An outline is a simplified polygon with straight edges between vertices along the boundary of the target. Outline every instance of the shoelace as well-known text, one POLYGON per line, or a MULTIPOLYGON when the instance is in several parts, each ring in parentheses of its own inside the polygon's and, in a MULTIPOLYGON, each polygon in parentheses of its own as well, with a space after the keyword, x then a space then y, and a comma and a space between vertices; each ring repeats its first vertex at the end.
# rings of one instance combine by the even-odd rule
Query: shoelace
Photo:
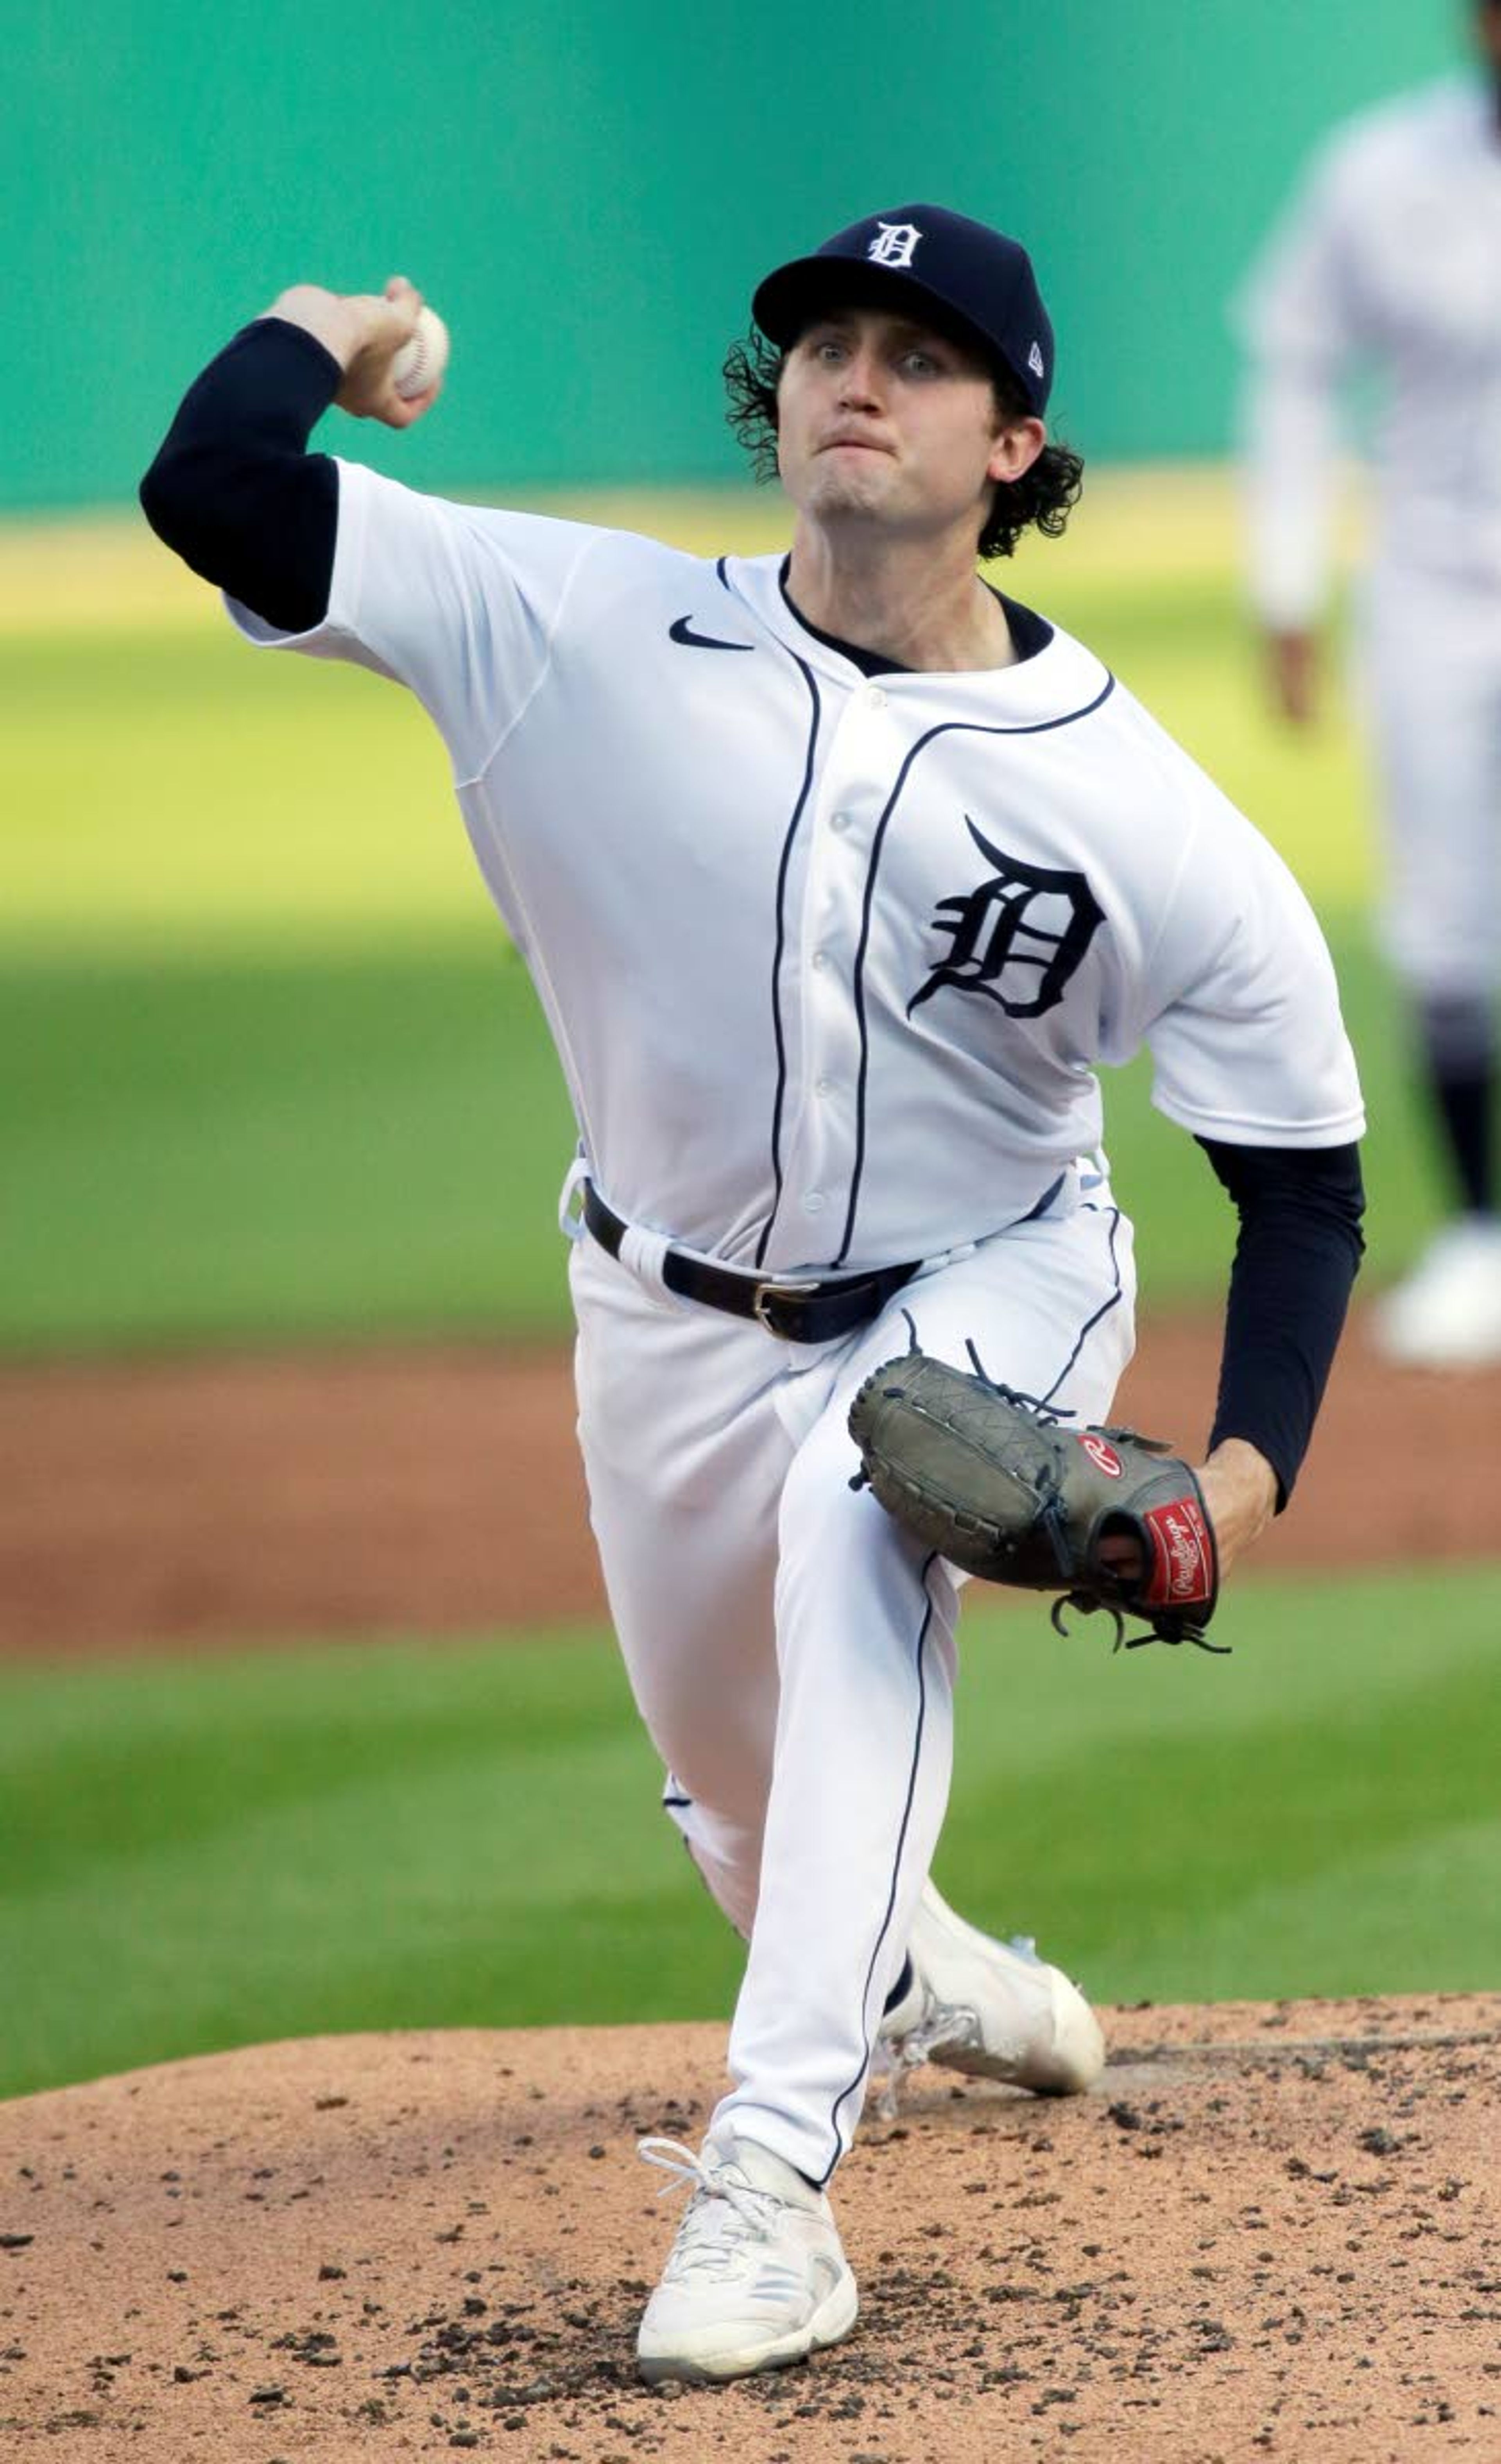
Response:
MULTIPOLYGON (((907 2075, 948 2047, 978 2043, 982 2034, 979 2013, 966 2006, 941 2004, 934 1998, 917 2025, 897 2038, 883 2035, 877 2040, 877 2058, 887 2057, 880 2068, 872 2071, 872 2085, 878 2077, 881 2083, 873 2101, 877 2118, 890 2122, 898 2116, 900 2088, 907 2075)), ((1033 1937, 1011 1936, 1006 1947, 1023 1958, 1042 1966, 1033 1937)))
POLYGON ((710 2202, 725 2202, 745 2230, 760 2241, 771 2239, 774 2214, 779 2203, 774 2194, 726 2177, 724 2170, 714 2170, 690 2149, 665 2137, 652 2136, 638 2141, 637 2155, 673 2177, 661 2186, 660 2196, 691 2187, 694 2196, 684 2215, 663 2281, 695 2269, 701 2273, 722 2273, 734 2264, 735 2253, 720 2237, 722 2219, 710 2202))
POLYGON ((934 2004, 928 2014, 900 2038, 879 2037, 876 2054, 887 2056, 873 2107, 880 2120, 891 2121, 897 2117, 901 2085, 909 2073, 947 2047, 974 2042, 981 2029, 977 2013, 960 2007, 934 2004))

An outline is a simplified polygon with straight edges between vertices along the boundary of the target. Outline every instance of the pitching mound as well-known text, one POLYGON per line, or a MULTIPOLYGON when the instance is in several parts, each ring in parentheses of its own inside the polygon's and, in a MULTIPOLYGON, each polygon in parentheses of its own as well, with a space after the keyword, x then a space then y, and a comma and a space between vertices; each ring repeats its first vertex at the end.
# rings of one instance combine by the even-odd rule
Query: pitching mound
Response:
POLYGON ((645 2390, 632 2376, 632 2331, 676 2212, 632 2147, 649 2131, 695 2142, 721 2084, 719 2027, 334 2037, 168 2065, 0 2106, 0 2439, 5 2454, 84 2464, 246 2464, 480 2453, 565 2464, 733 2455, 754 2464, 929 2464, 929 2459, 1291 2457, 1304 2464, 1501 2453, 1501 1996, 1118 2012, 1103 2091, 1056 2105, 921 2072, 895 2123, 870 2123, 839 2180, 838 2211, 864 2299, 855 2339, 809 2365, 718 2390, 645 2390))

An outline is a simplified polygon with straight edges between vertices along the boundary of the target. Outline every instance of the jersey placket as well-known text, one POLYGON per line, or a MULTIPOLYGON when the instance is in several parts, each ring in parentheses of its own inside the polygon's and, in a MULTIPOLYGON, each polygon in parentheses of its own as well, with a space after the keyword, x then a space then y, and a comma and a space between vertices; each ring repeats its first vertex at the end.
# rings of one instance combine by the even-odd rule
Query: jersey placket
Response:
POLYGON ((800 1001, 791 1133, 785 1161, 784 1211, 777 1243, 786 1264, 828 1264, 841 1243, 858 1151, 858 1095, 861 1051, 857 976, 872 844, 889 781, 899 758, 885 687, 871 681, 850 692, 834 731, 817 785, 803 893, 799 948, 800 1001))

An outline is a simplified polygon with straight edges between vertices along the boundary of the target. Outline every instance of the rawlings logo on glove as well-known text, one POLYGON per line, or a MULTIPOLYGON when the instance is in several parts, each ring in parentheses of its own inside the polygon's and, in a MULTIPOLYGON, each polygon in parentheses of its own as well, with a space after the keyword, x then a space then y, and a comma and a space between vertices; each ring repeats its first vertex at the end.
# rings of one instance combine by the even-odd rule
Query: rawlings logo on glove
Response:
POLYGON ((1009 1585, 1063 1593, 1051 1615, 1060 1632, 1064 1608, 1107 1611, 1115 1619, 1117 1647, 1158 1640, 1221 1650, 1204 1636, 1218 1595, 1217 1555, 1211 1523, 1195 1474, 1167 1445, 1124 1428, 1067 1430, 1048 1407, 982 1376, 959 1371, 916 1350, 872 1373, 853 1400, 848 1422, 864 1465, 853 1485, 869 1485, 881 1506, 924 1543, 971 1574, 1009 1585), (1127 1611, 1145 1618, 1146 1632, 1126 1636, 1127 1611))

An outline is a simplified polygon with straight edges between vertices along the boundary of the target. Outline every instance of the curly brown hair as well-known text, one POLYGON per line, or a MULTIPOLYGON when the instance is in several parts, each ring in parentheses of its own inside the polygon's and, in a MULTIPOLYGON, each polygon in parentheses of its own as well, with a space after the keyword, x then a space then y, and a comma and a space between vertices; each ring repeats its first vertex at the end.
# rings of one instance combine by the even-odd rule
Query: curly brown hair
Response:
MULTIPOLYGON (((1024 531, 1032 526, 1048 538, 1060 537, 1082 492, 1083 457, 1066 445, 1049 442, 1021 479, 996 484, 988 516, 979 536, 978 552, 982 560, 1011 556, 1024 531)), ((728 396, 727 422, 749 454, 756 481, 766 484, 777 476, 778 386, 786 353, 754 329, 728 351, 722 371, 728 396)), ((1000 424, 1029 417, 1029 407, 1018 384, 1002 363, 986 361, 1000 424)))

